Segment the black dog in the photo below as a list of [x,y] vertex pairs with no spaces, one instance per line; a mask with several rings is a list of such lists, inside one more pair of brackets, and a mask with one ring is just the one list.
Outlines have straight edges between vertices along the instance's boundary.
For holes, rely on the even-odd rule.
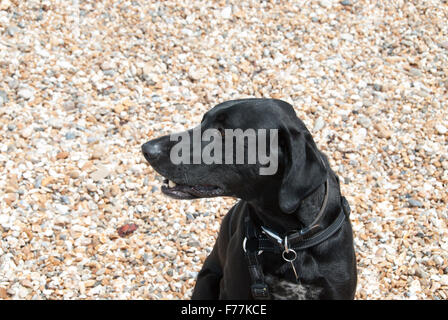
[[[212,251],[199,274],[192,299],[354,299],[357,276],[352,230],[349,218],[349,208],[345,198],[341,196],[338,177],[330,168],[328,160],[317,148],[309,132],[302,121],[298,119],[291,105],[281,100],[269,99],[244,99],[221,103],[206,113],[199,127],[200,133],[213,127],[224,139],[229,129],[253,129],[260,135],[259,129],[274,129],[277,134],[278,147],[275,151],[270,145],[268,154],[277,152],[278,168],[275,174],[260,175],[261,162],[237,164],[195,162],[174,164],[171,160],[170,153],[178,141],[167,136],[149,141],[142,146],[144,156],[154,169],[167,179],[161,192],[178,199],[190,199],[221,196],[232,196],[240,199],[223,219],[219,235]],[[193,129],[184,133],[190,137],[194,136]],[[199,150],[203,151],[207,144],[203,140]],[[248,138],[244,145],[246,150]]]

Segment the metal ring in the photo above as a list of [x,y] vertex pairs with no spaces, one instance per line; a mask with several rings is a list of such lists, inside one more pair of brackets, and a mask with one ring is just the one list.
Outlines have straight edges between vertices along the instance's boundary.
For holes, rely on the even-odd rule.
[[[282,252],[282,256],[284,260],[288,262],[292,262],[297,258],[297,254],[295,250],[291,249],[287,250],[285,250]],[[285,257],[285,253],[290,253],[288,252],[292,252],[294,255],[292,259],[288,259]]]

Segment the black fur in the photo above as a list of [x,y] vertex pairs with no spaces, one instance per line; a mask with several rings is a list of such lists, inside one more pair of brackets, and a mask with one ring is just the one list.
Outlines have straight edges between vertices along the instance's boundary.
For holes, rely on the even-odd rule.
[[[330,168],[328,160],[317,148],[309,132],[302,121],[298,119],[291,105],[281,100],[269,99],[245,99],[225,102],[218,105],[205,114],[201,124],[201,131],[208,128],[227,129],[278,129],[280,146],[279,155],[279,167],[276,174],[269,176],[259,175],[260,164],[209,164],[184,164],[174,165],[169,158],[171,148],[175,143],[166,136],[145,143],[142,148],[145,157],[156,171],[179,185],[179,190],[193,186],[215,186],[217,190],[200,192],[192,191],[176,198],[189,198],[220,196],[231,196],[241,199],[223,219],[220,231],[212,252],[207,258],[198,276],[192,299],[251,299],[250,278],[242,246],[244,235],[244,216],[250,211],[258,222],[281,235],[310,225],[321,208],[325,193],[325,180],[329,180],[328,201],[321,223],[323,227],[330,225],[341,211],[341,197],[338,178]],[[275,273],[284,262],[279,254],[263,253],[260,258],[273,298],[308,299],[354,299],[357,275],[351,224],[348,217],[342,227],[326,241],[314,247],[298,252],[296,267],[301,284],[293,290],[294,276],[292,271],[279,275]]]

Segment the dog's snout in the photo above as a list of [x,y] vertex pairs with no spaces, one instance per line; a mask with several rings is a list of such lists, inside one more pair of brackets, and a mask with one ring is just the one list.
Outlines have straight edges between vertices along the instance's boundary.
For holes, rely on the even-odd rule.
[[155,141],[150,141],[142,145],[142,151],[144,156],[147,161],[155,160],[155,159],[159,158],[162,153],[162,149],[160,144]]

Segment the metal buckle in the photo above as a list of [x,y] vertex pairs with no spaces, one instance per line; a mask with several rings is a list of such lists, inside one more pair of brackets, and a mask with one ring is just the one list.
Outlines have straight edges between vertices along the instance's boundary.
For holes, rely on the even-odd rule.
[[[288,262],[292,262],[297,258],[297,254],[296,251],[288,247],[288,240],[287,236],[285,236],[284,243],[284,251],[282,252],[282,256],[285,261]],[[288,258],[284,255],[289,253],[291,252],[293,253],[293,257],[292,258]]]
[[[298,274],[294,265],[294,261],[296,260],[297,256],[297,255],[296,251],[288,247],[288,240],[287,235],[284,240],[284,250],[282,253],[282,258],[287,262],[291,264],[291,267],[294,273],[296,280],[298,280]],[[292,257],[288,258],[285,254],[288,254],[292,252],[293,253]]]
[[282,240],[277,234],[272,231],[268,229],[263,226],[261,226],[262,231],[269,236],[277,241],[279,245],[282,245]]
[[[282,253],[282,257],[286,262],[290,262],[291,263],[297,258],[297,254],[295,250],[291,249],[287,250],[284,250]],[[292,258],[288,258],[284,255],[287,254],[293,252],[291,253],[293,253],[293,257]]]
[[[243,240],[243,245],[242,243],[243,250],[246,254],[247,251],[246,246],[247,242],[247,238],[246,236]],[[263,250],[259,250],[258,253],[259,256],[262,252],[263,254]]]
[[268,286],[264,283],[256,283],[251,285],[251,290],[252,294],[255,299],[268,299],[269,297],[269,290]]

